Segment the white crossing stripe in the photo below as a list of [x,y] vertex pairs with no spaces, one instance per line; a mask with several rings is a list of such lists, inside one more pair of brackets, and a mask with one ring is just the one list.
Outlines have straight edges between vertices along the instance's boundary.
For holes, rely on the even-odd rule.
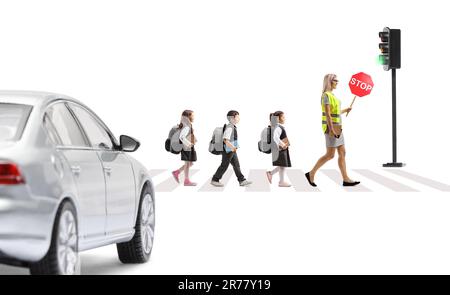
[[445,184],[425,177],[421,176],[402,170],[385,169],[383,170],[397,175],[424,185],[445,192],[450,192],[450,185]]
[[313,187],[309,184],[307,178],[306,180],[305,174],[302,170],[296,169],[286,169],[287,174],[295,191],[298,192],[320,192],[320,191],[318,187]]
[[419,191],[415,189],[384,176],[367,169],[356,169],[352,170],[354,171],[369,179],[390,189],[397,192],[417,192]]
[[253,182],[252,184],[246,187],[246,191],[249,192],[269,192],[271,191],[269,182],[268,182],[266,174],[266,170],[262,169],[251,169],[249,173],[248,180]]
[[345,191],[352,192],[371,192],[371,190],[361,184],[351,187],[343,187],[342,183],[343,185],[342,177],[339,171],[331,169],[321,169],[323,170],[318,170],[327,176],[332,180],[338,185],[342,187]]
[[222,187],[217,187],[212,185],[211,183],[212,175],[211,176],[203,185],[198,191],[201,192],[223,192],[225,189],[225,187],[228,183],[232,175],[234,175],[233,171],[232,169],[228,169],[220,181],[224,186]]

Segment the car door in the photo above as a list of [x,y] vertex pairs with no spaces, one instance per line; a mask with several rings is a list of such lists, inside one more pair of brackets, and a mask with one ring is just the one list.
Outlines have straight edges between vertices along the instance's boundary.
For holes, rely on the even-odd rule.
[[97,151],[98,156],[102,163],[105,177],[106,187],[106,199],[107,217],[106,230],[107,234],[117,234],[129,232],[135,226],[135,218],[136,198],[134,174],[131,163],[127,155],[121,151],[115,141],[113,136],[102,122],[92,112],[77,104],[71,103],[70,106],[80,123],[90,142],[92,147]]
[[95,150],[90,147],[87,140],[72,114],[63,101],[52,105],[47,108],[44,119],[44,125],[51,135],[50,139],[55,142],[58,154],[66,160],[70,168],[77,189],[78,213],[80,232],[84,239],[93,239],[101,237],[105,235],[106,214],[106,191],[102,165]]

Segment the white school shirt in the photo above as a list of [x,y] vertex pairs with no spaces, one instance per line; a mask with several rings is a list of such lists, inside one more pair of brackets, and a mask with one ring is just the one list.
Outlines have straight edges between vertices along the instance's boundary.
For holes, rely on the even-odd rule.
[[226,139],[231,142],[231,137],[233,130],[234,125],[231,123],[229,124],[228,124],[224,132],[223,137],[224,141]]
[[188,136],[190,132],[190,127],[188,126],[184,126],[186,127],[183,127],[180,133],[179,139],[180,139],[183,144],[187,147],[190,147],[194,144],[186,137]]
[[280,139],[282,132],[282,130],[279,124],[275,128],[273,136],[273,140],[277,145],[278,146],[285,147],[286,144]]

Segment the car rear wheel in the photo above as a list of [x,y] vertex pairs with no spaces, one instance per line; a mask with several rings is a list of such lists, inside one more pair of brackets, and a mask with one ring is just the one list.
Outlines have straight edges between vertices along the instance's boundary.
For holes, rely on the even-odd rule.
[[153,246],[155,219],[155,210],[154,199],[148,187],[146,186],[143,191],[141,197],[135,229],[135,235],[129,242],[119,243],[117,245],[119,260],[123,263],[143,263],[147,262],[150,256]]
[[64,201],[58,210],[53,228],[51,244],[46,256],[38,262],[30,264],[30,273],[34,275],[69,275],[80,274],[80,260],[78,250],[78,229],[75,209],[71,202]]

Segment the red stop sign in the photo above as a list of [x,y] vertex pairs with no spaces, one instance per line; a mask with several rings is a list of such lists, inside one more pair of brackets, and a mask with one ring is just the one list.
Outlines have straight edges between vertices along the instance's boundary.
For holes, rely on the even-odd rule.
[[374,84],[370,75],[369,75],[365,73],[361,72],[352,76],[349,83],[349,86],[352,93],[353,94],[359,97],[362,97],[367,95],[370,94],[373,88]]

